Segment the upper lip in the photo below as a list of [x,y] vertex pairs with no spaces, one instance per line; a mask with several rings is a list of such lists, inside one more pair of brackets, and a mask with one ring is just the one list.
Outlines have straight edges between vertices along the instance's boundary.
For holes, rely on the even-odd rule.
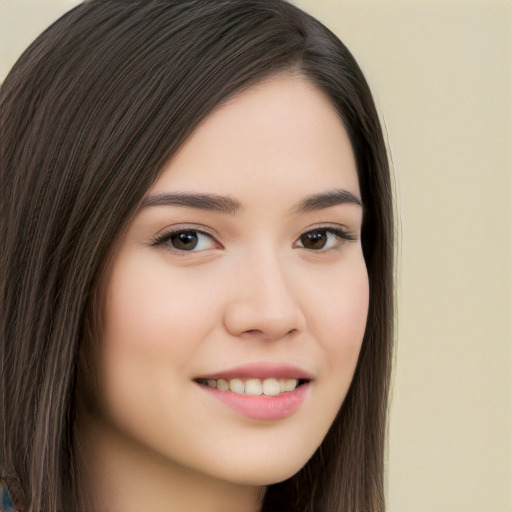
[[198,376],[198,379],[222,379],[229,380],[235,378],[253,378],[262,379],[272,378],[285,379],[312,380],[313,376],[308,372],[297,366],[289,363],[269,362],[259,362],[240,365],[221,371],[205,375]]

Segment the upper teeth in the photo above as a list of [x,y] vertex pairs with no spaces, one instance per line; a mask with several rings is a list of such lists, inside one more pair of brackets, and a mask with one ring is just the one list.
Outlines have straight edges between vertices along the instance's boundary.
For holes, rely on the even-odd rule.
[[208,386],[216,388],[222,391],[231,391],[236,393],[256,396],[260,395],[275,396],[284,392],[293,391],[298,385],[298,379],[283,379],[269,378],[262,380],[255,378],[244,380],[238,378],[234,378],[229,380],[223,379],[209,379],[205,382]]

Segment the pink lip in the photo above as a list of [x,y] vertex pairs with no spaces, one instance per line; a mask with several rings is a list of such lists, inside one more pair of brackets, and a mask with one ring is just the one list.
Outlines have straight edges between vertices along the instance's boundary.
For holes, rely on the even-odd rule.
[[[207,375],[202,375],[196,380],[202,389],[221,402],[240,414],[252,419],[263,420],[274,420],[286,418],[299,409],[307,395],[313,376],[299,367],[288,363],[277,363],[261,362],[242,365]],[[285,392],[275,396],[268,396],[264,395],[256,396],[241,394],[229,391],[222,391],[200,383],[201,380],[216,379],[222,379],[229,380],[235,378],[245,379],[254,378],[263,380],[268,378],[285,379],[295,379],[309,382],[303,383],[294,390],[289,392]]]
[[296,388],[294,391],[286,392],[276,396],[264,396],[266,395],[255,396],[240,394],[229,391],[221,391],[215,388],[201,385],[201,388],[206,392],[240,414],[252,419],[263,420],[272,420],[283,419],[293,414],[302,404],[305,398],[309,388],[309,384],[305,383]]
[[287,363],[274,363],[263,362],[259,363],[253,363],[242,365],[218,372],[207,375],[202,375],[198,378],[205,379],[224,379],[228,380],[234,378],[255,378],[262,379],[271,378],[284,379],[313,380],[313,376],[297,366]]

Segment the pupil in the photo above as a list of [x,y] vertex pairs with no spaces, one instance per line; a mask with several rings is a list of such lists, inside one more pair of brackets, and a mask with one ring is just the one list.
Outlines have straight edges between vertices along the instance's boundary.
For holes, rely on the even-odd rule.
[[325,246],[327,239],[325,231],[316,231],[305,234],[301,237],[301,241],[304,247],[310,249],[321,249]]
[[192,250],[197,246],[198,242],[198,237],[196,232],[190,231],[185,232],[180,232],[172,236],[172,242],[173,246],[177,249],[184,250]]

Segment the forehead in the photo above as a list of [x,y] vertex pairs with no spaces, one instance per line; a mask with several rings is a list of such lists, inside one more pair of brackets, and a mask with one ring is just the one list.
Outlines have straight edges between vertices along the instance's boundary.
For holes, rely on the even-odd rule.
[[353,153],[347,134],[335,108],[323,92],[302,76],[279,75],[266,80],[240,93],[221,106],[202,122],[164,170],[150,191],[153,195],[171,190],[197,190],[223,194],[232,194],[241,199],[262,188],[270,194],[275,190],[291,190],[308,194],[328,188],[343,188],[359,196],[358,180]]

